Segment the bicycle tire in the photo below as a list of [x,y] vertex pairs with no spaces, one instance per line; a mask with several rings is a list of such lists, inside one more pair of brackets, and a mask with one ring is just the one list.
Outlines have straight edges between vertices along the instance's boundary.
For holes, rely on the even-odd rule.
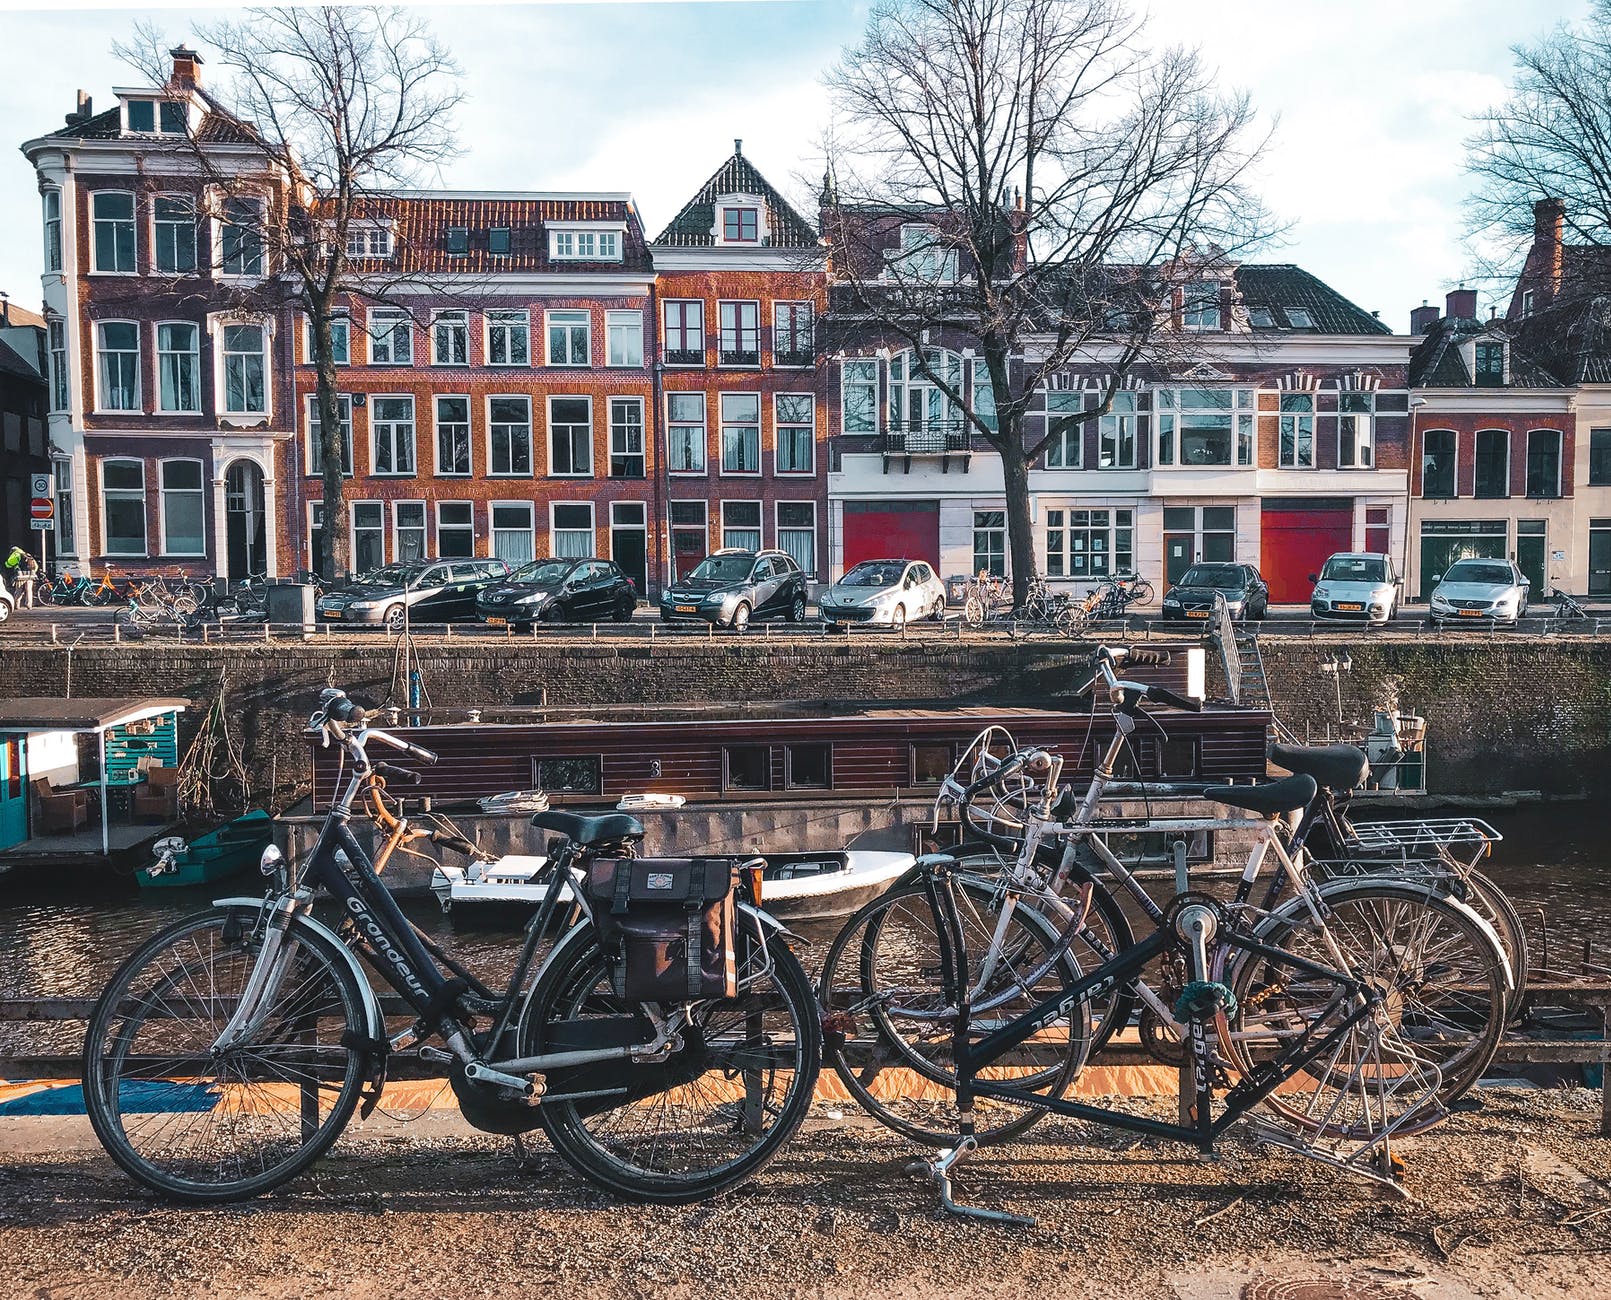
[[969,594],[965,599],[962,612],[963,621],[971,628],[978,628],[982,626],[985,620],[985,607],[983,601],[976,595]]
[[[210,1049],[257,958],[259,945],[253,931],[259,908],[222,906],[186,917],[153,936],[115,971],[91,1014],[84,1049],[83,1096],[92,1128],[112,1159],[138,1182],[177,1200],[200,1203],[242,1200],[268,1192],[298,1176],[327,1150],[348,1122],[359,1100],[367,1058],[353,1043],[367,1037],[366,995],[345,957],[315,931],[296,926],[288,932],[290,972],[275,996],[281,1011],[267,1019],[256,1078],[245,1055],[220,1062]],[[256,1173],[244,1174],[240,1153],[222,1153],[229,1139],[264,1135],[266,1152],[285,1151],[277,1160],[259,1159]],[[188,1051],[180,1051],[160,1030],[196,1020],[204,1022]],[[195,962],[162,974],[154,964],[167,948],[178,952],[187,939]],[[160,1055],[143,1065],[145,1077],[123,1074],[136,1045]],[[176,1006],[169,998],[175,989],[210,990],[200,1016],[188,997]],[[164,1163],[139,1142],[169,1141],[178,1152]],[[209,1143],[197,1139],[194,1126],[222,1120]],[[311,1082],[315,1124],[304,1114]],[[296,1106],[285,1110],[287,1088],[297,1088]],[[153,971],[151,986],[135,990],[146,970]],[[320,1108],[333,1083],[333,1094],[319,1119]],[[195,936],[210,931],[205,950]],[[310,1031],[320,1037],[311,1048],[305,1040]],[[299,1061],[314,1057],[298,1077]]]
[[1507,1019],[1513,1023],[1523,1015],[1531,957],[1530,945],[1521,916],[1509,898],[1493,879],[1483,872],[1467,869],[1460,874],[1470,889],[1466,900],[1493,928],[1498,936],[1509,963],[1512,985],[1510,992]]
[[[820,1023],[812,983],[782,937],[773,933],[763,942],[772,977],[768,977],[751,921],[740,918],[737,940],[740,981],[748,970],[756,982],[737,999],[706,1003],[707,1018],[683,1050],[717,1056],[705,1034],[724,1017],[742,1017],[746,1045],[723,1057],[730,1063],[778,1056],[778,1030],[785,1025],[793,1036],[793,1065],[780,1092],[771,1087],[776,1070],[710,1065],[699,1075],[609,1109],[554,1097],[544,1100],[539,1113],[554,1148],[576,1172],[594,1184],[627,1199],[664,1204],[683,1204],[721,1195],[756,1175],[794,1134],[810,1109],[821,1061]],[[517,1036],[523,1056],[540,1054],[553,1024],[574,1021],[588,1014],[619,1015],[628,1008],[611,990],[609,968],[591,924],[582,923],[560,942],[542,969],[522,1014]],[[713,1166],[650,1169],[644,1161],[668,1161],[691,1145],[677,1142],[671,1125],[686,1124],[686,1113],[703,1092],[713,1096],[719,1125],[693,1126],[691,1161],[706,1161],[730,1147],[733,1139],[748,1137],[753,1124],[770,1116],[772,1123],[758,1138]],[[630,1111],[656,1110],[653,1124],[635,1136],[624,1128]],[[729,1097],[734,1079],[743,1079],[742,1101]],[[756,992],[760,978],[772,978],[771,992]]]
[[1126,603],[1143,604],[1150,602],[1154,595],[1154,591],[1149,581],[1143,578],[1138,578],[1129,589]]

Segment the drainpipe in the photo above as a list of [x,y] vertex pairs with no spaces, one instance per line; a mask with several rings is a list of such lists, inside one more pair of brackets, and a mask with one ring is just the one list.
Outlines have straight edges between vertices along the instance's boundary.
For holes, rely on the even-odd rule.
[[[674,579],[669,516],[669,445],[663,445],[659,435],[662,424],[663,392],[663,363],[659,340],[659,315],[657,284],[651,279],[649,294],[651,317],[648,335],[651,349],[652,411],[646,422],[646,455],[650,446],[654,447],[658,470],[654,477],[653,502],[655,511],[654,534],[660,538],[662,546],[662,589]],[[642,594],[646,601],[650,599],[648,591]]]
[[1411,442],[1408,456],[1406,495],[1404,506],[1404,520],[1402,533],[1400,575],[1407,591],[1410,584],[1410,576],[1407,571],[1410,530],[1411,503],[1413,499],[1413,482],[1415,475],[1415,459],[1418,455],[1418,416],[1421,409],[1428,404],[1428,398],[1410,398]]

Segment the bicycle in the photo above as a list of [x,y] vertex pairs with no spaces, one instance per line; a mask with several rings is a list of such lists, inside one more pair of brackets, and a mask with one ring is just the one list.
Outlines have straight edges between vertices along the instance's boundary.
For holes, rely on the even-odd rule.
[[36,601],[43,605],[53,604],[62,605],[88,605],[95,585],[87,578],[77,577],[64,570],[58,573],[54,580],[47,578],[41,580],[36,586]]
[[[213,1202],[256,1196],[297,1177],[330,1147],[361,1103],[365,1116],[377,1104],[389,1057],[407,1049],[445,1068],[467,1121],[489,1132],[517,1133],[542,1126],[563,1159],[583,1177],[621,1196],[675,1205],[719,1194],[754,1176],[795,1132],[809,1107],[820,1058],[814,993],[780,926],[757,905],[758,881],[749,878],[732,927],[735,997],[640,1002],[615,992],[618,955],[606,949],[586,891],[572,891],[583,916],[533,969],[538,943],[575,871],[616,874],[613,863],[633,859],[644,828],[631,816],[540,812],[531,824],[558,837],[548,845],[553,873],[505,988],[498,992],[427,944],[402,914],[351,826],[354,804],[387,782],[415,782],[419,773],[369,759],[368,748],[377,741],[428,765],[434,754],[377,726],[340,689],[324,690],[309,730],[341,749],[347,774],[307,860],[294,866],[271,848],[261,864],[270,883],[264,898],[227,898],[152,937],[115,972],[92,1013],[85,1044],[84,1097],[94,1132],[120,1167],[143,1184],[180,1201]],[[361,960],[408,1004],[413,1024],[391,1033]],[[331,893],[345,922],[339,935],[312,913],[318,891]]]
[[1588,612],[1576,598],[1558,587],[1553,587],[1550,596],[1553,606],[1551,616],[1551,625],[1556,626],[1566,623],[1585,621],[1589,618]]
[[1004,576],[991,574],[982,568],[976,577],[964,583],[962,618],[967,627],[977,629],[1012,606],[1011,582]]

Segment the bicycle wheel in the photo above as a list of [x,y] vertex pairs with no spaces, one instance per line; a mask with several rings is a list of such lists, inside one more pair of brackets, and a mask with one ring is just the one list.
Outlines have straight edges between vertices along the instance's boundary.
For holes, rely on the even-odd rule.
[[1508,961],[1512,983],[1507,1004],[1507,1020],[1514,1021],[1522,1014],[1530,965],[1530,946],[1521,916],[1497,883],[1484,873],[1466,869],[1461,875],[1467,887],[1465,901],[1495,930]]
[[[1265,1104],[1299,1126],[1354,1136],[1397,1106],[1412,1109],[1413,1088],[1403,1084],[1437,1067],[1436,1104],[1396,1116],[1399,1133],[1419,1132],[1442,1120],[1449,1106],[1476,1083],[1497,1049],[1505,1024],[1505,973],[1499,941],[1468,906],[1424,888],[1377,880],[1335,882],[1322,890],[1324,920],[1316,920],[1305,898],[1292,899],[1256,926],[1255,935],[1263,943],[1363,980],[1380,994],[1383,1003],[1368,1024],[1356,1028],[1334,1054],[1313,1064]],[[1221,1047],[1229,1063],[1244,1076],[1336,1013],[1337,984],[1308,977],[1275,957],[1242,953],[1231,957],[1224,977],[1239,1004],[1230,1025],[1221,1027]],[[1382,1097],[1374,1102],[1363,1096],[1374,1088]]]
[[1139,578],[1130,585],[1126,603],[1143,604],[1149,603],[1155,594],[1149,581],[1143,578]]
[[184,919],[153,937],[116,971],[91,1015],[85,1046],[83,1085],[87,1114],[98,1137],[116,1163],[145,1186],[183,1201],[212,1202],[251,1198],[289,1181],[312,1164],[340,1134],[358,1102],[364,1074],[365,1054],[349,1043],[368,1036],[364,993],[343,955],[315,934],[294,928],[287,933],[282,977],[245,1042],[219,1052],[213,1047],[236,1010],[262,947],[257,908],[219,907]]
[[980,597],[974,594],[969,594],[965,599],[962,613],[963,621],[971,628],[977,628],[982,626],[985,620],[986,612],[984,603]]
[[[935,919],[921,882],[888,892],[853,915],[830,947],[819,988],[824,1020],[827,1059],[854,1099],[880,1123],[915,1141],[940,1147],[954,1143],[958,1132],[952,1047],[955,1017],[944,996],[939,976]],[[1028,904],[1015,907],[998,937],[999,914],[988,910],[995,891],[986,883],[962,879],[955,884],[976,1001],[983,1009],[971,1016],[970,1029],[976,1039],[1047,998],[1068,990],[1079,978],[1079,967],[1068,953],[1057,955],[1057,933],[1050,921]],[[1048,1099],[1060,1097],[1087,1058],[1090,1035],[1087,1008],[1082,1004],[1073,1015],[1055,1022],[978,1074],[1037,1092]],[[976,1136],[981,1145],[999,1143],[1026,1130],[1046,1113],[1041,1107],[978,1096],[975,1101]],[[995,956],[994,971],[980,982],[977,962],[988,952]]]
[[[607,1064],[590,1069],[587,1083],[570,1085],[575,1092],[628,1088],[630,1096],[563,1099],[564,1082],[541,1104],[542,1123],[555,1148],[578,1173],[602,1188],[631,1199],[677,1205],[718,1195],[753,1177],[793,1135],[809,1110],[820,1066],[820,1025],[810,981],[781,936],[758,940],[753,919],[740,918],[737,940],[738,998],[692,1004],[692,1019],[682,1032],[683,1046],[660,1064]],[[523,1056],[551,1050],[590,1020],[640,1020],[644,1042],[654,1035],[646,1015],[613,993],[610,971],[590,924],[575,927],[545,964],[522,1016],[518,1034]]]

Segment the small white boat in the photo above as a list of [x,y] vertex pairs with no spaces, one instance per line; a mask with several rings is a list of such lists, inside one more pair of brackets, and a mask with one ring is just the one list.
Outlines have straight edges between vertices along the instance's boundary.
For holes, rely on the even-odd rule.
[[[763,877],[763,908],[774,916],[789,922],[845,917],[886,890],[915,863],[910,853],[858,850],[814,853],[769,854]],[[495,861],[474,863],[468,866],[438,865],[433,872],[431,888],[444,912],[460,904],[536,907],[546,892],[546,856],[508,855]],[[568,883],[561,891],[561,903],[569,903],[573,897]]]

